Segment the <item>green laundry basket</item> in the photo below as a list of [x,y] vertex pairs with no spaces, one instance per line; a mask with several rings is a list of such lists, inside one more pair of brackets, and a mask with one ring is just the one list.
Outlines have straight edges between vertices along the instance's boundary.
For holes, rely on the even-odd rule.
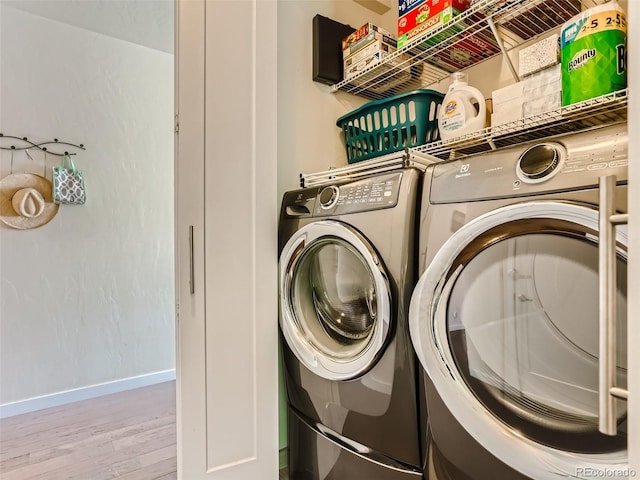
[[427,89],[419,89],[384,99],[369,102],[357,109],[339,118],[336,123],[343,130],[348,162],[353,163],[435,141],[439,139],[438,124],[438,114],[445,94]]

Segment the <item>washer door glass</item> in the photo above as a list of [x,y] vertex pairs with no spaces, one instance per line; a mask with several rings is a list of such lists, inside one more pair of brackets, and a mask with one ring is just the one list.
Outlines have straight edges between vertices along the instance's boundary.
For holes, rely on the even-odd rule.
[[309,225],[300,230],[285,247],[281,261],[281,326],[287,342],[303,363],[319,375],[333,379],[352,378],[363,373],[371,367],[385,346],[389,329],[390,293],[386,276],[376,253],[364,238],[352,228],[335,221],[321,221]]
[[[471,260],[466,260],[451,289],[447,311],[447,329],[454,360],[468,385],[481,402],[499,418],[538,442],[566,450],[599,452],[603,450],[624,448],[626,440],[626,410],[623,402],[618,410],[620,428],[618,437],[611,438],[598,433],[598,351],[599,347],[598,304],[598,246],[586,236],[578,237],[554,232],[522,234],[493,243],[476,252],[462,252]],[[618,306],[617,335],[618,353],[617,386],[626,387],[626,261],[619,256],[617,264]]]
[[323,237],[307,247],[295,265],[290,293],[294,313],[310,342],[320,351],[336,360],[348,358],[358,355],[368,345],[377,317],[375,285],[372,274],[363,256],[344,240],[334,237]]

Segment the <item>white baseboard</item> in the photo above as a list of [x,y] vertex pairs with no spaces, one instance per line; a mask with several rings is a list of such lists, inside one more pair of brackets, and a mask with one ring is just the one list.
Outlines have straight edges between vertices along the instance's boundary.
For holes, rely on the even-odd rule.
[[16,402],[0,405],[0,418],[5,418],[78,401],[133,389],[173,380],[176,380],[176,370],[172,369],[104,383],[56,393],[24,400]]

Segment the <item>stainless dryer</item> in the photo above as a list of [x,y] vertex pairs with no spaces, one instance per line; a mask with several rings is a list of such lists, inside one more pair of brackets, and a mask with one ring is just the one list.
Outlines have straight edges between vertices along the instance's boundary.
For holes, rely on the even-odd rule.
[[289,475],[292,480],[349,480],[354,479],[397,480],[420,479],[422,454],[419,441],[417,363],[408,332],[408,304],[417,275],[416,214],[421,172],[411,167],[355,179],[335,179],[328,184],[287,192],[283,198],[279,230],[280,258],[280,321],[289,409]]
[[[425,193],[421,207],[420,248],[421,277],[412,296],[410,311],[410,332],[417,355],[424,368],[428,421],[421,427],[430,440],[426,475],[429,480],[498,480],[578,478],[622,478],[627,470],[626,402],[615,399],[614,434],[599,433],[599,177],[612,174],[618,178],[613,185],[617,212],[626,212],[627,152],[626,125],[622,124],[508,148],[432,166],[425,173]],[[618,341],[611,370],[616,386],[626,387],[626,284],[627,246],[626,227],[617,228],[617,245],[612,252],[612,263],[617,265],[617,280],[612,297],[617,304],[617,326],[612,336]]]

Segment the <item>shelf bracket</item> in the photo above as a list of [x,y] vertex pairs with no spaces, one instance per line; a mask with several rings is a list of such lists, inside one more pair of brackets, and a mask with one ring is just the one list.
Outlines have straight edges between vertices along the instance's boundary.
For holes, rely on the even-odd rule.
[[506,49],[505,48],[504,43],[498,31],[494,21],[492,17],[487,17],[486,20],[499,47],[506,62],[514,78],[515,82],[519,82],[520,80],[519,76],[515,69],[510,57]]

